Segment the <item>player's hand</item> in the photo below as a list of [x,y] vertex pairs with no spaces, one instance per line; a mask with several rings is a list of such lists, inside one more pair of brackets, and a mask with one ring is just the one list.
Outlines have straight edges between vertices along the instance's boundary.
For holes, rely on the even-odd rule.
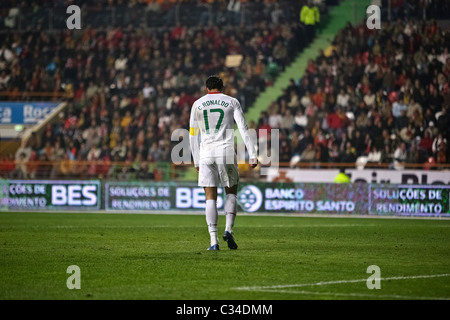
[[199,172],[199,167],[195,167],[195,168],[197,172],[198,174]]
[[254,168],[258,165],[258,161],[257,158],[253,158],[255,159],[250,159],[249,163],[251,168],[253,169]]

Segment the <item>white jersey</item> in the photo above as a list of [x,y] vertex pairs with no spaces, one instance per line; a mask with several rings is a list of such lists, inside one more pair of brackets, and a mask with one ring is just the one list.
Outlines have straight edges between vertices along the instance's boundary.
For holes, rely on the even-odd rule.
[[[215,158],[229,156],[230,154],[235,155],[234,146],[234,123],[236,122],[238,128],[249,154],[249,159],[256,159],[256,148],[248,133],[248,129],[240,103],[237,99],[219,92],[217,93],[210,93],[205,95],[194,102],[191,110],[190,123],[190,143],[195,165],[197,167],[201,159]],[[198,137],[199,133],[201,138],[200,146],[198,151]]]

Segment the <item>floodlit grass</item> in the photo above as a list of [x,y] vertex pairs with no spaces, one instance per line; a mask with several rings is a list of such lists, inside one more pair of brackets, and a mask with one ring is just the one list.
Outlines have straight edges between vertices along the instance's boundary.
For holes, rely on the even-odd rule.
[[[0,300],[25,299],[82,299],[221,300],[225,299],[242,300],[365,299],[450,299],[450,220],[341,218],[311,217],[237,216],[235,237],[240,249],[231,252],[223,241],[219,252],[208,252],[209,238],[204,215],[111,214],[105,213],[0,213]],[[381,289],[369,290],[365,280],[371,276],[366,270],[371,264],[380,267]],[[66,282],[71,275],[65,271],[73,264],[80,268],[81,289],[68,290]],[[224,226],[224,216],[220,216],[219,225]]]

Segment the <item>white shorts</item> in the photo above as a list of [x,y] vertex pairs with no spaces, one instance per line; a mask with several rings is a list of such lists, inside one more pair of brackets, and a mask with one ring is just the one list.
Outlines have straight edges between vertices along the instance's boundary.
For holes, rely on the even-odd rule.
[[225,163],[222,158],[205,158],[200,160],[199,165],[199,172],[198,185],[201,187],[219,187],[220,185],[223,187],[231,187],[237,184],[239,180],[239,175],[237,161],[235,156],[234,163]]

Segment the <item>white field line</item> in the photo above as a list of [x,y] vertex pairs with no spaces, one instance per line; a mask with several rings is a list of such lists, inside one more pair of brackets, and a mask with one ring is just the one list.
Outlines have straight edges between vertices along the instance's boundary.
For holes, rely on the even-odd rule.
[[[362,282],[367,282],[367,278],[365,279],[342,280],[328,281],[323,281],[314,283],[294,284],[263,286],[246,286],[233,288],[233,290],[267,292],[288,293],[307,294],[324,295],[347,296],[374,297],[374,295],[353,293],[342,293],[320,292],[297,290],[282,290],[285,289],[290,288],[311,287],[338,284],[344,284]],[[407,276],[388,277],[378,279],[383,281],[390,280],[404,280],[419,279],[443,277],[449,277],[450,274],[439,274],[435,275],[429,275]],[[376,297],[394,298],[427,299],[439,300],[446,299],[450,299],[450,298],[436,297],[415,297],[395,295],[376,295]]]
[[257,292],[280,293],[292,294],[309,295],[334,296],[342,296],[359,297],[363,298],[364,297],[384,299],[390,299],[423,300],[450,300],[450,297],[422,297],[414,296],[392,295],[382,295],[374,294],[353,293],[323,292],[312,291],[298,290],[293,290],[271,289],[259,289],[257,290],[252,290]]

